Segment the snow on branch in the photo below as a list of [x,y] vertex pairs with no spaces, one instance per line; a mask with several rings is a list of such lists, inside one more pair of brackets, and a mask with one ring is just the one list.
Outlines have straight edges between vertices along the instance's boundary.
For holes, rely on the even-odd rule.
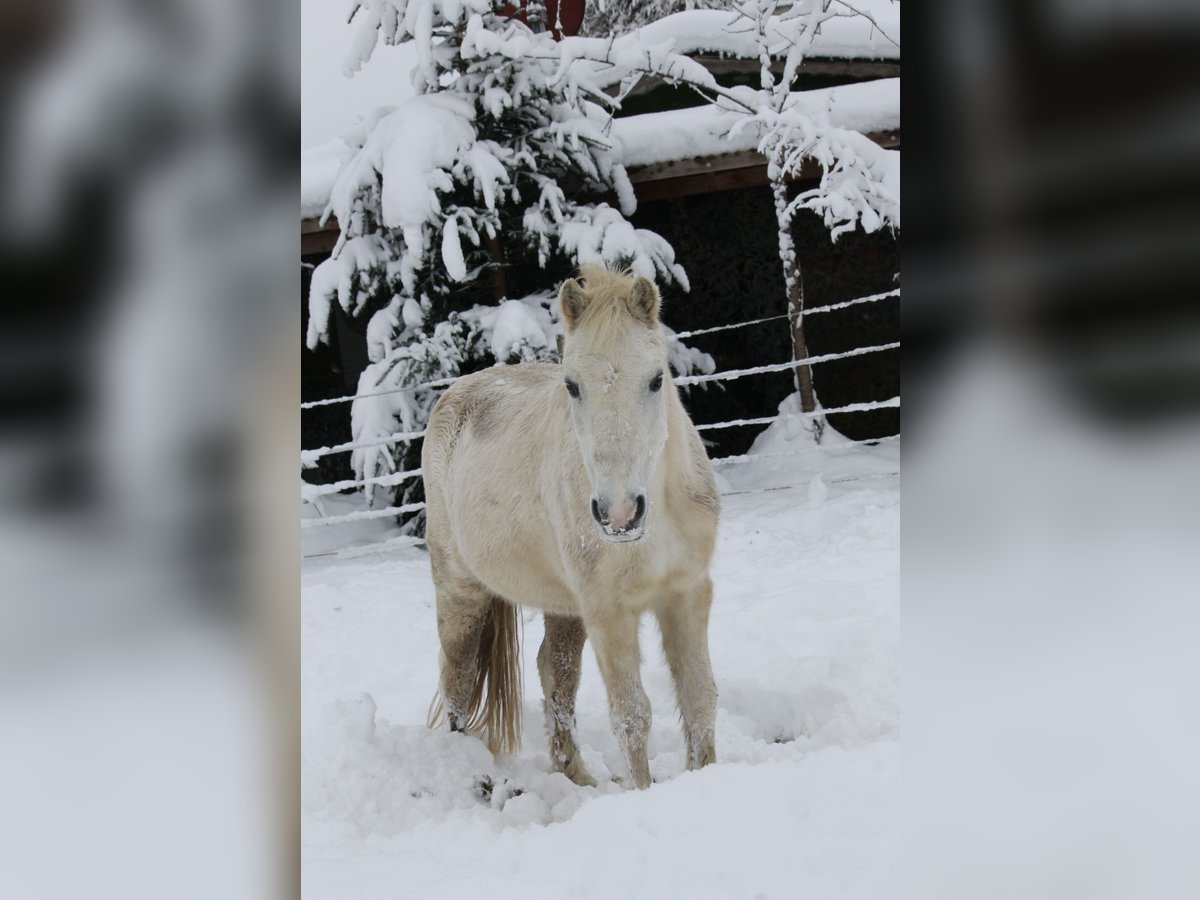
[[762,128],[758,151],[768,159],[769,177],[791,179],[800,177],[806,160],[812,159],[822,168],[819,185],[799,194],[784,210],[789,222],[799,209],[809,209],[821,216],[833,239],[861,224],[864,232],[871,233],[885,226],[900,227],[900,152],[883,148],[859,132],[829,125],[827,116],[811,114],[792,102],[794,96],[786,99],[782,112],[765,106],[745,122],[754,122]]
[[[800,176],[806,159],[816,161],[822,172],[819,184],[779,207],[780,229],[787,228],[798,209],[808,209],[820,215],[833,240],[860,225],[866,233],[900,225],[899,153],[882,148],[858,132],[830,124],[830,109],[814,110],[804,94],[790,91],[797,71],[825,25],[833,19],[865,15],[853,3],[836,0],[799,0],[785,5],[776,0],[745,0],[735,6],[739,20],[752,27],[759,53],[761,86],[752,114],[733,125],[732,133],[751,127],[759,134],[758,151],[768,159],[768,177],[774,185]],[[777,78],[772,68],[774,58],[782,55],[785,61],[782,73]],[[864,16],[876,27],[875,18],[868,13]]]

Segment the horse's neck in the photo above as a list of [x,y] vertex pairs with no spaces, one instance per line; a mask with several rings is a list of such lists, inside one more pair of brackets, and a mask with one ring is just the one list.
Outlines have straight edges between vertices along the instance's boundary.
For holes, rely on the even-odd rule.
[[690,423],[690,419],[674,389],[668,398],[668,434],[657,473],[660,490],[667,494],[675,494],[683,490],[692,479],[694,463],[689,445],[688,427]]

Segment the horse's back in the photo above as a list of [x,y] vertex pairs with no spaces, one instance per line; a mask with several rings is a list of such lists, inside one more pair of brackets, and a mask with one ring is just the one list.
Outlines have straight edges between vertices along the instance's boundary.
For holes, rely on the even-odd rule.
[[510,366],[498,366],[465,376],[452,385],[437,401],[428,422],[422,456],[426,482],[444,474],[444,469],[464,435],[484,443],[494,439],[502,443],[506,432],[510,432],[528,418],[544,415],[547,401],[551,399],[550,387],[561,380],[561,366],[544,363],[532,363]]
[[512,602],[536,605],[566,613],[575,609],[564,581],[554,522],[562,517],[551,513],[545,486],[562,482],[561,456],[570,422],[560,366],[549,364],[523,364],[489,369],[464,377],[441,397],[430,417],[422,453],[427,505],[426,541],[441,563],[483,584],[490,592]]

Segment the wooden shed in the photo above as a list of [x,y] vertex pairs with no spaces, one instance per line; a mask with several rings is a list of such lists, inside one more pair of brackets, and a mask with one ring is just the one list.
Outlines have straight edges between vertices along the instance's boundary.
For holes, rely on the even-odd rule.
[[[777,251],[776,223],[764,158],[750,146],[726,147],[699,140],[704,153],[688,156],[661,147],[666,141],[648,140],[626,163],[639,205],[632,223],[658,232],[671,243],[691,282],[691,292],[665,289],[663,321],[678,332],[778,316],[787,311],[783,274]],[[817,217],[801,213],[793,226],[808,308],[896,290],[900,286],[897,236],[889,231],[844,234],[835,244]],[[838,99],[866,93],[868,82],[878,109],[864,111],[860,119],[883,127],[859,128],[884,148],[900,149],[898,59],[890,59],[814,57],[804,62],[793,89],[810,91],[836,106]],[[824,363],[813,370],[816,391],[825,409],[884,399],[899,394],[899,350]],[[815,317],[806,326],[809,354],[827,354],[899,340],[899,301],[894,297]],[[689,391],[687,401],[697,424],[770,416],[795,388],[794,376],[785,371]],[[332,347],[304,353],[304,400],[351,393],[366,359],[362,327],[339,315]],[[688,343],[713,355],[722,371],[791,359],[790,323],[777,320],[692,338]],[[666,129],[686,127],[704,112],[692,91],[647,79],[627,98],[613,132],[630,134],[652,123]],[[829,423],[852,439],[865,440],[899,434],[898,408],[832,415]],[[344,439],[348,429],[348,408],[324,407],[306,414],[303,446],[316,446]],[[758,77],[758,60],[698,52],[693,55],[724,85],[753,84]],[[339,234],[336,221],[301,220],[301,256],[307,267],[326,259]],[[762,425],[706,431],[713,455],[745,453]],[[561,273],[509,272],[512,295],[548,287]],[[815,166],[798,180],[796,188],[820,174]],[[305,294],[311,268],[304,269]]]

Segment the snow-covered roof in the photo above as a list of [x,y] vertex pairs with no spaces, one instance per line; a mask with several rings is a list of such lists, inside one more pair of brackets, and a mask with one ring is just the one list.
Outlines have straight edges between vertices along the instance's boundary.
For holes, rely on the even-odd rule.
[[[707,105],[700,107],[651,113],[614,120],[612,133],[623,149],[622,159],[626,166],[635,167],[755,149],[760,135],[754,128],[744,128],[729,136],[730,129],[744,114]],[[832,125],[864,133],[896,130],[900,128],[900,78],[890,78],[804,92],[797,95],[797,103],[812,115],[825,111]]]
[[[634,167],[750,150],[757,146],[758,136],[756,129],[744,128],[731,136],[729,130],[741,117],[741,113],[707,106],[657,112],[617,119],[613,121],[612,135],[622,148],[622,159],[626,166]],[[900,79],[890,78],[804,92],[797,95],[797,101],[813,114],[826,113],[832,125],[864,133],[898,130],[900,126]],[[301,195],[302,217],[320,216],[328,202],[338,168],[349,157],[350,149],[339,140],[301,153]]]
[[[674,52],[688,55],[713,53],[742,58],[757,58],[756,38],[752,23],[727,10],[692,10],[676,13],[642,27],[636,33],[644,45],[651,46],[671,42]],[[824,22],[807,53],[809,57],[840,59],[873,59],[896,60],[900,58],[900,25],[899,4],[893,0],[858,0],[853,7],[871,17],[879,28],[864,16],[840,16]]]
[[352,149],[340,139],[337,139],[301,152],[301,215],[306,218],[320,216],[329,201],[338,170],[354,155]]

